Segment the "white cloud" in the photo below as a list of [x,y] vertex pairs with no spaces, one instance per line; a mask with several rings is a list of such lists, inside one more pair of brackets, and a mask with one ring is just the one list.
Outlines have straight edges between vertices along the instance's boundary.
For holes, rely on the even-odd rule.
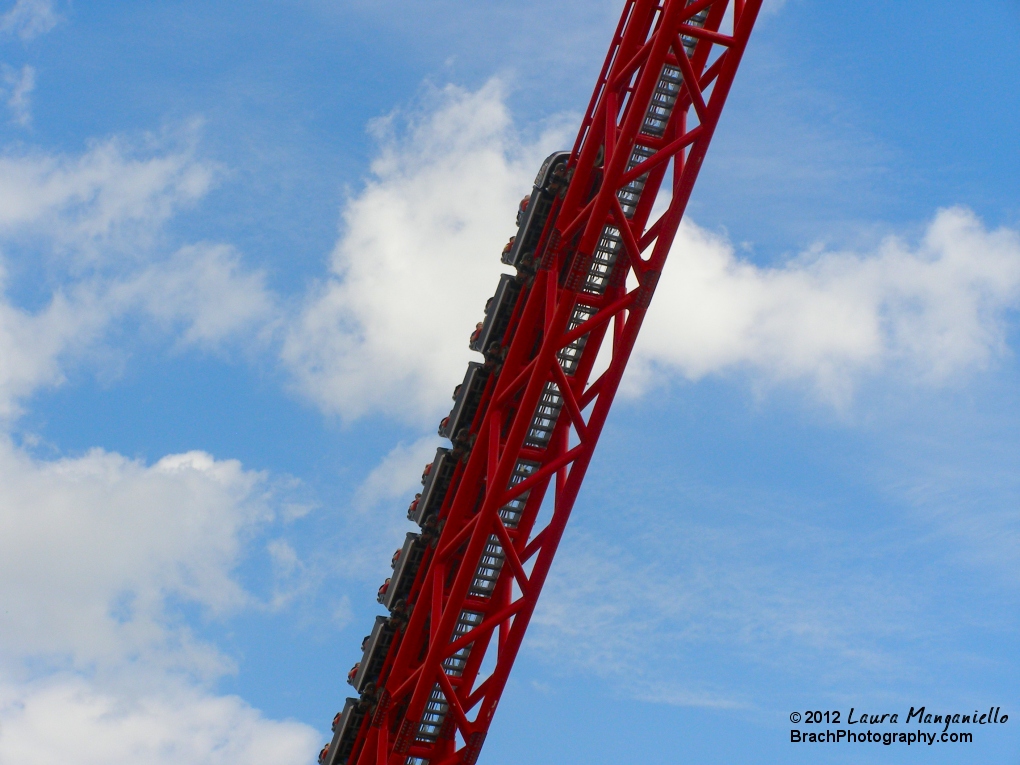
[[[199,683],[230,669],[230,661],[177,621],[168,601],[184,601],[221,613],[253,602],[231,574],[247,540],[269,514],[259,475],[201,453],[167,457],[152,466],[98,450],[77,458],[40,462],[6,441],[0,443],[0,579],[12,585],[0,592],[0,661],[13,669],[42,660],[68,669],[50,681],[0,679],[0,760],[45,761],[53,742],[41,720],[66,717],[96,762],[151,761],[219,762],[224,753],[260,761],[245,739],[265,737],[266,762],[308,757],[308,729],[263,721],[239,700],[213,696]],[[516,138],[497,82],[475,93],[446,89],[433,113],[413,119],[408,134],[385,133],[392,121],[379,124],[384,148],[366,188],[350,199],[328,279],[316,288],[287,334],[282,356],[303,392],[327,411],[351,418],[376,410],[412,419],[441,412],[468,356],[466,337],[497,280],[499,248],[513,229],[513,212],[544,153],[564,143],[554,132],[532,144]],[[782,267],[765,268],[737,259],[726,240],[685,223],[637,352],[632,384],[646,385],[662,374],[697,378],[734,369],[767,381],[808,381],[833,400],[845,400],[856,377],[896,367],[933,382],[986,364],[1005,349],[1003,311],[1015,304],[1020,281],[1017,234],[1005,230],[989,232],[968,211],[941,211],[916,248],[891,239],[873,254],[812,252]],[[67,360],[97,345],[114,319],[134,313],[171,330],[182,342],[210,346],[256,327],[272,326],[278,309],[261,273],[247,270],[230,247],[201,243],[161,256],[151,244],[172,212],[204,195],[216,171],[189,149],[135,151],[116,139],[95,146],[80,157],[0,156],[0,240],[7,248],[36,247],[64,279],[41,309],[16,306],[8,290],[0,306],[0,413],[9,417],[38,386],[60,383]],[[620,664],[634,645],[648,643],[671,650],[657,635],[667,621],[638,622],[635,615],[665,608],[663,619],[707,623],[716,636],[733,627],[766,633],[769,641],[844,648],[856,637],[854,617],[798,590],[769,591],[767,562],[731,574],[731,603],[713,601],[725,569],[702,562],[679,573],[602,551],[564,558],[565,586],[537,618],[536,646],[551,635],[575,650],[574,660],[636,671],[643,697],[714,706],[741,703],[710,687],[659,681],[648,666]],[[402,508],[390,504],[414,489],[435,437],[398,447],[370,474],[353,499],[358,510],[384,510],[369,537],[348,535],[329,551],[332,567],[357,578],[385,573],[385,555],[403,536]],[[278,538],[266,546],[281,587],[267,605],[280,608],[300,591],[307,568],[290,542]],[[153,676],[148,692],[130,693],[88,673],[123,674]],[[674,645],[702,645],[707,635],[665,630]],[[747,552],[722,549],[707,534],[700,547],[735,561]],[[351,617],[343,597],[334,611],[339,624]],[[174,686],[164,680],[182,670],[193,679]],[[901,605],[890,595],[875,608]],[[857,660],[882,663],[878,651]]]
[[245,605],[248,596],[229,574],[241,555],[242,543],[270,514],[260,488],[262,476],[245,470],[235,461],[218,461],[200,451],[168,456],[151,466],[97,449],[83,456],[49,462],[35,460],[5,439],[0,442],[0,474],[4,488],[0,501],[0,576],[6,585],[0,593],[0,658],[12,661],[28,657],[66,659],[75,667],[115,664],[132,655],[163,655],[196,671],[221,670],[211,653],[168,625],[165,605],[168,598],[189,601],[218,613]]
[[216,168],[194,157],[195,127],[188,128],[182,146],[169,147],[153,138],[148,147],[135,148],[119,137],[96,144],[80,156],[52,155],[36,152],[15,154],[9,151],[0,157],[0,236],[12,242],[44,242],[49,255],[71,254],[77,264],[104,264],[131,254],[136,257],[145,252],[153,236],[174,212],[204,195],[210,188]]
[[196,605],[215,615],[251,605],[252,599],[233,574],[252,535],[272,517],[263,476],[200,452],[167,456],[151,466],[97,449],[77,457],[42,462],[2,439],[0,449],[0,579],[0,741],[0,763],[49,763],[63,751],[74,751],[76,761],[106,765],[134,762],[215,764],[241,760],[259,763],[307,763],[312,759],[319,734],[302,724],[268,721],[238,698],[218,696],[206,689],[208,682],[233,669],[232,662],[213,646],[195,638],[174,610],[178,603]]
[[966,370],[985,368],[992,359],[1005,352],[1006,312],[1020,301],[1020,235],[1010,229],[987,230],[970,210],[955,208],[939,211],[916,247],[890,237],[872,254],[813,251],[781,267],[760,267],[736,257],[729,242],[688,222],[681,226],[629,370],[631,390],[643,388],[656,373],[671,373],[694,379],[730,370],[745,369],[761,382],[808,381],[826,400],[846,402],[860,376],[900,369],[916,381],[938,384]]
[[[79,456],[45,461],[16,446],[4,432],[27,398],[41,387],[60,384],[70,363],[89,362],[115,328],[130,319],[166,330],[180,345],[215,347],[224,340],[271,325],[276,309],[262,272],[247,269],[233,248],[204,242],[167,251],[163,225],[176,211],[200,198],[210,187],[216,168],[196,158],[193,126],[180,138],[150,138],[138,146],[118,137],[96,144],[79,156],[7,150],[0,161],[0,498],[0,762],[45,763],[71,750],[76,760],[106,765],[131,762],[218,763],[233,761],[308,763],[314,756],[319,734],[298,723],[268,721],[238,698],[215,695],[212,683],[235,668],[231,658],[194,634],[180,607],[197,608],[213,619],[246,608],[272,608],[283,598],[278,581],[265,604],[242,587],[234,574],[252,539],[274,515],[265,476],[198,451],[168,456],[151,465],[98,449]],[[277,580],[294,587],[293,550],[282,540],[269,548]],[[31,69],[19,95],[26,118]]]
[[20,70],[16,70],[4,64],[3,69],[3,79],[9,90],[7,104],[12,113],[14,122],[23,127],[28,127],[31,122],[31,109],[30,96],[35,87],[35,69],[29,65],[24,65]]
[[60,677],[44,682],[23,685],[0,683],[0,762],[21,765],[47,765],[65,758],[72,751],[74,761],[83,765],[132,765],[141,762],[157,765],[223,765],[242,761],[254,765],[304,765],[312,761],[318,742],[318,733],[300,723],[269,721],[237,697],[215,697],[186,688],[166,688],[158,694],[127,698],[99,691],[79,678]]
[[[209,684],[234,668],[232,659],[195,635],[176,607],[183,603],[215,616],[264,605],[240,586],[233,573],[252,537],[272,515],[263,476],[200,452],[168,456],[151,465],[97,449],[82,456],[49,461],[36,459],[0,435],[0,581],[0,762],[52,762],[56,751],[73,750],[77,760],[99,763],[156,762],[218,763],[235,760],[302,763],[312,760],[319,735],[303,724],[267,721],[238,698],[215,696]],[[262,272],[247,270],[233,248],[201,242],[165,255],[161,246],[163,224],[177,209],[198,199],[209,188],[214,170],[194,157],[191,139],[168,148],[155,139],[139,150],[116,138],[96,145],[79,157],[10,152],[0,158],[0,244],[4,248],[0,284],[0,417],[9,421],[36,389],[60,383],[69,364],[88,360],[114,325],[131,316],[169,331],[182,344],[212,347],[253,327],[268,327],[275,309]],[[34,290],[43,294],[42,307],[20,305],[18,299]],[[287,563],[284,542],[271,550],[274,563]],[[277,565],[276,579],[293,579],[286,566]]]
[[62,18],[54,11],[52,0],[17,0],[13,7],[0,17],[0,31],[18,35],[25,40],[29,40],[53,29]]
[[518,200],[528,191],[543,155],[562,145],[565,139],[554,130],[533,144],[522,144],[514,132],[498,80],[473,93],[450,86],[437,95],[438,105],[427,115],[414,118],[406,135],[396,136],[389,130],[392,120],[376,125],[383,138],[383,151],[373,165],[373,179],[347,203],[343,216],[344,231],[332,255],[330,278],[317,289],[284,344],[283,359],[294,372],[300,389],[326,411],[352,418],[373,410],[414,419],[439,414],[470,356],[466,342],[498,280],[501,248],[515,229],[514,217]]
[[[759,266],[737,256],[729,241],[686,220],[681,227],[625,382],[632,394],[669,375],[695,380],[713,374],[743,370],[755,385],[808,384],[826,401],[845,406],[861,378],[894,374],[913,383],[945,384],[961,373],[984,368],[1005,351],[1005,313],[1020,300],[1020,236],[1010,229],[988,230],[964,207],[940,210],[916,246],[891,237],[872,252],[828,252],[818,247],[783,265]],[[448,87],[432,112],[413,121],[407,134],[395,135],[388,120],[381,154],[373,166],[374,179],[345,206],[343,233],[333,253],[330,278],[318,287],[287,336],[282,355],[302,391],[326,411],[350,418],[375,410],[414,420],[439,414],[469,355],[465,339],[496,281],[499,248],[513,229],[512,212],[543,152],[558,142],[546,137],[536,145],[523,146],[515,137],[498,82],[472,93]]]

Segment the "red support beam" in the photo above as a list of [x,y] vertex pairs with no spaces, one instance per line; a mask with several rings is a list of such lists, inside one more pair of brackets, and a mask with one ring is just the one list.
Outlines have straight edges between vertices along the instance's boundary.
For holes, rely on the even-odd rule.
[[[562,199],[556,199],[530,268],[519,273],[522,286],[509,328],[505,355],[490,362],[491,376],[470,429],[473,438],[455,447],[459,462],[429,537],[430,543],[400,619],[378,681],[363,698],[363,706],[375,708],[358,730],[348,765],[407,765],[415,757],[435,765],[475,762],[533,613],[596,446],[763,0],[736,0],[732,6],[732,29],[720,30],[731,0],[627,0],[569,160],[570,182]],[[664,188],[672,195],[665,213],[649,226],[650,213],[670,167],[673,175]],[[592,377],[599,351],[608,355],[608,367]],[[481,676],[486,651],[491,655],[489,675]],[[627,292],[628,276],[641,286]]]

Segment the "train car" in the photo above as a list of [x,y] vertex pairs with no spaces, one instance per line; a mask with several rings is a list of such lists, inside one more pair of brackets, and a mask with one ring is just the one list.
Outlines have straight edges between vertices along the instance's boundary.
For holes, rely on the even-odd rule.
[[407,533],[403,546],[393,563],[394,571],[381,602],[391,612],[395,610],[401,602],[405,602],[407,597],[411,590],[427,546],[421,535],[413,533]]
[[396,631],[386,616],[377,616],[372,630],[366,642],[362,659],[349,683],[359,692],[363,694],[371,690],[378,678],[394,635]]
[[476,362],[470,362],[462,382],[456,389],[455,402],[448,417],[443,420],[439,428],[439,435],[453,441],[464,440],[460,431],[469,429],[476,413],[487,382],[490,372],[483,364]]
[[344,708],[336,717],[332,726],[334,735],[330,743],[323,751],[319,759],[320,765],[347,765],[351,757],[358,733],[367,712],[366,705],[358,699],[352,698],[347,698]]
[[547,158],[541,167],[526,207],[520,217],[519,229],[509,249],[504,252],[501,259],[506,264],[525,271],[532,266],[531,260],[538,245],[556,197],[567,182],[566,165],[571,152],[555,152]]
[[427,520],[438,513],[451,482],[457,461],[450,449],[442,448],[437,449],[436,455],[432,463],[426,468],[426,472],[423,478],[423,488],[421,494],[412,505],[408,518],[420,526],[424,525]]
[[488,301],[482,326],[470,344],[470,348],[489,357],[502,341],[512,316],[523,285],[515,276],[508,274],[502,274],[493,297]]

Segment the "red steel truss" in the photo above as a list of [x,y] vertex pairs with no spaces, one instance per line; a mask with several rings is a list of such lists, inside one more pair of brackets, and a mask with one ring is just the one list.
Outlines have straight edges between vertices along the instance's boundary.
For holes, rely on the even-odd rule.
[[439,512],[423,528],[412,587],[388,619],[379,618],[367,651],[375,651],[376,676],[335,720],[336,734],[320,760],[329,765],[446,765],[475,763],[541,591],[763,0],[628,0],[534,254],[517,265],[519,292],[499,353],[487,355],[485,385],[467,435],[460,433],[449,456],[454,468]]

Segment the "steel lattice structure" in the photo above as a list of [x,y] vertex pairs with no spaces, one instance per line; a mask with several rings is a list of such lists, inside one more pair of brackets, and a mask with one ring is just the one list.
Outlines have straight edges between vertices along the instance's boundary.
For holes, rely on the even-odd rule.
[[[452,440],[425,472],[422,491],[408,512],[421,526],[394,558],[394,573],[379,595],[391,614],[379,617],[348,680],[360,691],[334,720],[334,738],[319,758],[324,765],[443,765],[475,763],[541,591],[734,78],[763,0],[628,0],[573,149],[549,157],[519,215],[520,230],[502,258],[517,271],[503,276],[471,344],[485,359],[471,364],[440,433]],[[663,211],[652,220],[656,200]]]

